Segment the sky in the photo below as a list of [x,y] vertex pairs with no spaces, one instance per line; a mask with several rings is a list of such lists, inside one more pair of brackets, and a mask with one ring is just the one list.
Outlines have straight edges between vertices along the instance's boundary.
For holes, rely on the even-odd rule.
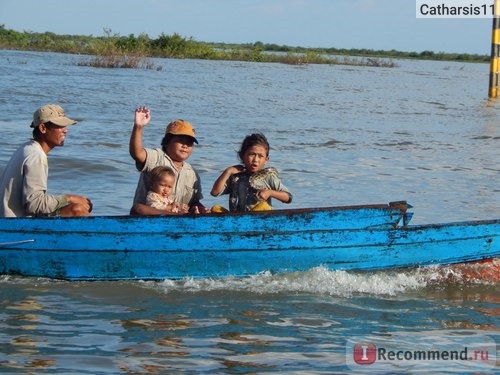
[[[146,34],[153,39],[162,34],[170,35],[176,33],[183,37],[205,42],[246,43],[260,42],[291,46],[331,48],[362,48],[374,50],[395,50],[409,52],[419,52],[426,51],[490,55],[492,23],[491,18],[443,18],[433,19],[416,17],[416,0],[0,0],[0,25],[17,31],[50,32],[61,34],[103,36],[106,30],[122,36]],[[486,4],[494,0],[484,0]]]

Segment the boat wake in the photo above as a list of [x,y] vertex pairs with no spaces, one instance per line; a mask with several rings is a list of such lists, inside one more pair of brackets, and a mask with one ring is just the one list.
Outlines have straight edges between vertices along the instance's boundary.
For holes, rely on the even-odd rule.
[[[445,287],[455,285],[495,285],[500,282],[500,258],[490,260],[464,264],[427,267],[400,270],[360,272],[337,270],[333,271],[325,267],[316,267],[304,272],[296,272],[281,274],[274,274],[266,272],[247,277],[201,278],[168,279],[160,281],[127,281],[143,287],[154,289],[162,293],[168,293],[227,292],[242,292],[262,294],[293,293],[305,293],[346,297],[363,295],[384,296],[393,296],[423,289],[429,287]],[[37,284],[82,283],[77,281],[67,281],[38,278],[7,276],[0,276],[0,284],[32,284],[35,279]],[[108,281],[112,283],[118,281]]]
[[187,278],[179,280],[164,280],[160,282],[145,282],[166,293],[171,292],[190,292],[223,291],[245,292],[265,294],[272,293],[308,293],[347,297],[364,294],[369,295],[392,296],[402,293],[414,291],[432,286],[447,286],[451,284],[476,285],[493,285],[500,282],[500,258],[486,261],[465,264],[417,268],[410,270],[385,271],[371,272],[333,271],[323,267],[317,267],[304,272],[298,272],[276,275],[266,272],[249,277],[242,278],[232,277],[214,279],[210,278],[200,279]]

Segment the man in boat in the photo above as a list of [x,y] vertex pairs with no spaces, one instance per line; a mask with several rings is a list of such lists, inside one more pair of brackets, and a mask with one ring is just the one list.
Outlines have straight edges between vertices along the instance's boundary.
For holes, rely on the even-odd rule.
[[134,124],[130,139],[129,148],[130,155],[135,161],[137,170],[141,172],[135,194],[133,205],[130,213],[134,215],[172,215],[172,211],[159,209],[146,205],[146,199],[148,188],[148,173],[157,166],[168,166],[175,172],[175,182],[173,194],[176,202],[187,207],[190,213],[207,213],[211,211],[201,203],[202,196],[201,181],[199,175],[187,161],[193,151],[194,143],[198,143],[193,126],[188,122],[180,119],[170,122],[167,126],[160,148],[143,148],[143,131],[151,118],[150,108],[140,107],[135,110]]
[[48,104],[37,109],[33,115],[33,120],[30,125],[33,130],[33,140],[29,141],[18,148],[6,166],[0,181],[0,217],[61,216],[67,217],[76,216],[88,216],[92,210],[92,204],[89,199],[84,196],[69,194],[52,195],[47,193],[48,171],[48,154],[54,147],[63,146],[68,130],[68,126],[78,123],[66,116],[62,107],[55,104]]

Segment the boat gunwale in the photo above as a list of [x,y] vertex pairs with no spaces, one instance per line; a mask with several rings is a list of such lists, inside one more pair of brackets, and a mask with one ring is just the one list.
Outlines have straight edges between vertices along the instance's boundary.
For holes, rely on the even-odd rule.
[[159,215],[97,215],[82,217],[63,217],[59,216],[45,217],[10,217],[0,218],[0,220],[75,220],[110,219],[138,219],[145,218],[149,219],[162,218],[176,219],[181,218],[206,217],[211,216],[217,217],[236,216],[252,216],[256,215],[275,216],[285,215],[285,216],[305,214],[325,211],[340,211],[370,209],[395,210],[400,210],[403,216],[407,214],[407,210],[413,206],[405,201],[394,201],[394,202],[375,204],[349,205],[336,206],[314,207],[292,208],[275,209],[263,211],[231,212],[233,211],[202,213],[197,214],[193,213],[169,215],[165,214]]

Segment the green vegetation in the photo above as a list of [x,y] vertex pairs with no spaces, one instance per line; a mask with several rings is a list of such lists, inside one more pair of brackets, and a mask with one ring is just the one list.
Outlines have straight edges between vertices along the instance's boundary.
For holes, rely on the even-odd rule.
[[390,67],[398,66],[390,59],[418,59],[469,62],[490,62],[490,56],[465,54],[437,53],[430,51],[417,52],[379,51],[364,49],[309,48],[284,46],[259,42],[251,44],[234,44],[199,42],[191,38],[187,39],[177,34],[169,35],[161,34],[157,39],[152,39],[146,34],[121,36],[105,29],[102,37],[71,35],[58,35],[51,33],[17,32],[0,25],[0,49],[8,49],[59,52],[85,55],[78,65],[114,68],[135,68],[160,69],[150,61],[150,57],[177,58],[266,62],[293,64],[333,64]]

